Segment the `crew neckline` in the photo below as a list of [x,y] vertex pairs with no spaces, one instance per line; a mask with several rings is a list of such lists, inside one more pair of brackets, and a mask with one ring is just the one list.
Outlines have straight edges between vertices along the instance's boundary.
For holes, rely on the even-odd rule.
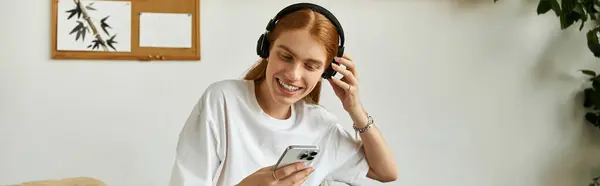
[[281,123],[287,123],[291,125],[294,124],[297,116],[296,105],[296,103],[292,104],[291,107],[291,113],[289,118],[283,119],[276,118],[266,113],[262,108],[259,103],[257,99],[255,84],[255,80],[245,80],[249,89],[249,96],[250,98],[255,111],[266,119]]

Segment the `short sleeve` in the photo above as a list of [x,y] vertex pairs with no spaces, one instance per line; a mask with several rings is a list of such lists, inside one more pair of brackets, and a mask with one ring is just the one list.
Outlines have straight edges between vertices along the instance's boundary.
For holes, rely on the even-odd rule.
[[332,149],[335,149],[335,153],[333,161],[335,161],[333,170],[327,178],[337,182],[345,183],[349,185],[361,185],[361,183],[366,177],[369,170],[369,166],[367,162],[362,144],[360,141],[354,139],[350,133],[345,130],[338,124],[334,127],[331,141],[333,145]]
[[171,174],[169,186],[201,186],[214,185],[213,180],[221,163],[223,151],[221,145],[224,141],[224,136],[221,127],[214,122],[214,115],[213,111],[219,109],[210,106],[213,101],[209,99],[209,94],[205,93],[195,106],[186,121],[180,133],[176,149],[176,157]]

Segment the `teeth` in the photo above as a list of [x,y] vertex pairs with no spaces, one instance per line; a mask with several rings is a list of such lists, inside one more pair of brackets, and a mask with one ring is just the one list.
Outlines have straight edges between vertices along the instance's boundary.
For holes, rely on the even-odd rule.
[[277,81],[280,82],[278,83],[284,87],[284,89],[285,89],[289,91],[294,91],[298,90],[298,87],[297,87],[290,85],[284,84],[281,80]]

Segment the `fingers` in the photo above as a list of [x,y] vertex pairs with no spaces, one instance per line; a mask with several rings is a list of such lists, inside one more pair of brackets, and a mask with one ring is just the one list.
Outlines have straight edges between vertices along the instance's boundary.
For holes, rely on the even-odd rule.
[[298,171],[300,171],[306,168],[304,163],[303,162],[299,162],[297,163],[291,164],[278,169],[274,171],[275,176],[279,179],[282,179],[289,176]]
[[355,68],[355,64],[351,61],[351,59],[343,57],[339,58],[341,57],[336,57],[335,60],[337,62],[344,65],[345,66],[350,70],[353,70]]
[[344,79],[348,81],[348,82],[352,84],[356,84],[357,82],[357,80],[353,73],[348,69],[345,69],[338,65],[334,64],[332,64],[332,68],[336,71],[340,73],[345,77],[341,78]]
[[339,57],[334,58],[336,62],[337,62],[345,66],[346,66],[346,68],[356,76],[357,76],[356,68],[355,64],[351,58],[346,54],[344,54],[341,58]]
[[331,78],[330,81],[331,82],[341,89],[343,89],[343,91],[347,91],[348,92],[352,91],[357,87],[353,86],[351,88],[350,84],[347,83],[339,79]]
[[275,166],[276,165],[274,165],[270,166],[264,167],[258,170],[257,172],[261,172],[272,171]]
[[308,178],[308,176],[306,177],[295,184],[292,186],[299,186],[303,184]]
[[346,79],[351,80],[353,84],[357,82],[358,78],[355,66],[351,59],[342,57],[343,58],[337,58],[336,56],[335,60],[342,65],[343,65],[347,68],[343,68],[339,65],[334,64],[336,63],[332,63],[332,68],[338,72],[344,75],[344,78],[341,79]]
[[[303,184],[308,178],[309,176],[308,175],[306,176],[302,179],[294,184],[293,186],[299,186]],[[309,174],[310,176],[310,173]]]
[[283,183],[286,185],[301,185],[308,177],[314,170],[313,166],[300,171],[298,171],[286,177],[287,178],[280,179],[279,183]]

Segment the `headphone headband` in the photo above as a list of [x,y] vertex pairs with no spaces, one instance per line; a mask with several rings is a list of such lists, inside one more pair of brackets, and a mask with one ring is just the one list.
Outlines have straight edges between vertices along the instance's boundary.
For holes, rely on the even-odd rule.
[[[344,53],[344,47],[345,39],[344,32],[341,25],[335,16],[329,11],[323,7],[315,4],[309,3],[296,3],[286,7],[276,14],[274,18],[270,20],[266,28],[267,31],[259,37],[256,50],[258,55],[263,58],[267,58],[269,55],[269,48],[270,44],[268,40],[268,36],[270,32],[274,29],[277,23],[282,17],[295,11],[307,8],[317,12],[321,14],[331,21],[335,28],[338,33],[339,38],[340,42],[338,46],[338,51],[336,55],[338,57],[342,57]],[[331,66],[327,67],[322,75],[322,77],[327,79],[333,77],[337,73]],[[334,60],[331,63],[340,64]]]
[[345,42],[345,38],[343,29],[341,25],[335,16],[328,10],[321,6],[315,4],[309,3],[296,3],[298,4],[293,4],[286,7],[276,14],[276,16],[272,19],[270,21],[266,28],[267,31],[273,31],[274,28],[276,24],[282,17],[295,11],[303,9],[308,8],[321,14],[331,21],[335,28],[338,33],[340,40],[340,46],[343,48]]

